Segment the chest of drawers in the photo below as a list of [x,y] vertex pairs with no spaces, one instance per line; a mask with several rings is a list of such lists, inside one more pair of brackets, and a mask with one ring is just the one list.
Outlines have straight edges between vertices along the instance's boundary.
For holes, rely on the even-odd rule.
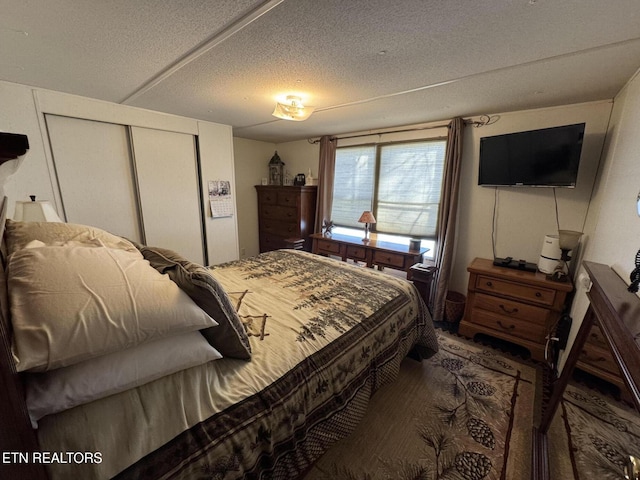
[[311,252],[311,241],[308,237],[314,230],[317,186],[255,186],[258,197],[259,237],[260,252],[264,252],[288,247],[287,239],[304,239],[303,249]]
[[464,317],[459,326],[459,333],[472,339],[476,333],[481,333],[503,339],[527,348],[534,359],[544,361],[544,351],[547,336],[554,326],[563,310],[567,294],[573,289],[572,284],[547,280],[545,275],[539,272],[530,272],[494,266],[492,260],[477,258],[467,267],[470,274],[467,299]]

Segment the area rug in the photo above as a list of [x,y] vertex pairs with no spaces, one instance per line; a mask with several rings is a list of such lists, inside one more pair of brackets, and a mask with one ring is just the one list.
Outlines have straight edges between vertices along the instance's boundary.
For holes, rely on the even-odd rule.
[[548,436],[551,479],[584,480],[590,479],[607,480],[616,480],[624,478],[623,470],[629,454],[640,457],[640,418],[635,410],[607,395],[582,385],[568,385],[559,409],[555,416]]
[[531,460],[531,435],[538,393],[541,388],[541,370],[534,366],[444,332],[439,332],[440,352],[430,359],[419,362],[409,359],[403,361],[400,376],[394,383],[379,390],[372,399],[368,413],[352,435],[336,444],[321,458],[307,475],[304,480],[327,480],[331,479],[366,480],[435,480],[454,479],[475,480],[488,479],[529,480]]

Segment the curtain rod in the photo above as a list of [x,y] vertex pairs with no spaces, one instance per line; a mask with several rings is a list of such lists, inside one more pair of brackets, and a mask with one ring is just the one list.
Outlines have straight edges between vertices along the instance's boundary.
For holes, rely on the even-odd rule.
[[[422,127],[393,130],[375,133],[371,133],[345,136],[333,136],[330,141],[366,137],[377,135],[396,133],[400,133],[434,129],[438,128],[449,127],[449,123],[441,124]],[[464,123],[468,125],[472,125],[477,128],[495,123],[499,120],[499,116],[481,115],[479,120],[464,119]],[[320,139],[308,139],[308,143],[315,144],[320,143]]]

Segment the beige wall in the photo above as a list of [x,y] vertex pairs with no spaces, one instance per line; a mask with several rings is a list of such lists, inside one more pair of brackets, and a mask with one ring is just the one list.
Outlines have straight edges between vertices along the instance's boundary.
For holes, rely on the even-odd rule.
[[[636,209],[636,199],[640,190],[640,162],[637,155],[640,150],[640,139],[637,134],[637,126],[640,121],[640,77],[637,73],[614,99],[614,105],[604,147],[602,164],[599,172],[590,206],[585,229],[586,238],[583,259],[620,267],[620,271],[626,272],[625,278],[634,267],[634,258],[640,246],[640,221]],[[578,280],[571,312],[573,321],[569,337],[567,349],[560,357],[558,366],[562,369],[589,304],[586,294],[586,287]]]
[[319,149],[318,144],[310,144],[307,140],[277,144],[238,138],[234,138],[235,163],[238,215],[239,249],[241,258],[257,255],[259,250],[257,201],[256,191],[254,186],[260,184],[263,177],[268,177],[268,164],[276,149],[285,165],[285,171],[288,171],[292,178],[299,173],[307,174],[311,167],[313,177],[317,176]]
[[233,139],[236,188],[236,201],[238,209],[237,217],[238,227],[238,235],[240,258],[244,258],[257,255],[259,251],[257,201],[257,195],[254,186],[260,184],[263,177],[268,177],[268,163],[275,150],[275,144],[245,139],[237,137]]
[[[479,147],[480,137],[526,130],[586,122],[586,132],[578,180],[576,189],[556,189],[561,229],[582,230],[589,210],[589,202],[599,162],[612,105],[611,101],[604,101],[542,109],[498,114],[498,121],[491,125],[479,128],[468,127],[465,133],[460,198],[460,211],[454,268],[450,289],[465,292],[468,280],[467,265],[476,257],[493,258],[491,231],[495,189],[477,186]],[[496,254],[537,263],[544,237],[557,231],[553,190],[548,188],[499,188],[498,192],[496,242]],[[267,163],[276,149],[291,174],[312,172],[317,177],[319,149],[318,144],[311,144],[306,140],[277,144],[235,139],[236,180],[238,187],[240,250],[245,249],[247,255],[258,253],[257,226],[257,206],[253,187],[267,172]],[[441,135],[445,132],[428,130],[415,135]]]
[[[558,204],[560,229],[582,231],[587,215],[590,197],[599,162],[608,121],[612,105],[610,101],[590,103],[500,114],[499,119],[495,124],[478,128],[468,127],[465,134],[460,190],[459,219],[455,261],[450,289],[465,292],[467,288],[468,274],[465,267],[476,257],[493,258],[492,241],[492,224],[494,203],[496,191],[493,187],[482,187],[477,185],[479,157],[479,143],[481,137],[568,124],[586,122],[585,135],[576,189],[556,188]],[[530,262],[537,263],[545,235],[557,233],[553,188],[504,187],[497,190],[496,257],[510,256],[516,259],[525,259]]]

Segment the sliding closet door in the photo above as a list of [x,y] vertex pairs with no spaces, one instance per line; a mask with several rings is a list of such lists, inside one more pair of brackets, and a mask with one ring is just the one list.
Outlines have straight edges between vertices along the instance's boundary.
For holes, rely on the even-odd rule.
[[45,117],[52,150],[54,163],[67,222],[95,226],[124,237],[140,242],[141,235],[128,135],[128,131],[126,126],[47,114]]
[[131,127],[135,167],[137,174],[139,196],[146,241],[146,245],[170,248],[192,261],[201,264],[205,264],[201,209],[195,139],[193,135],[136,127]]

